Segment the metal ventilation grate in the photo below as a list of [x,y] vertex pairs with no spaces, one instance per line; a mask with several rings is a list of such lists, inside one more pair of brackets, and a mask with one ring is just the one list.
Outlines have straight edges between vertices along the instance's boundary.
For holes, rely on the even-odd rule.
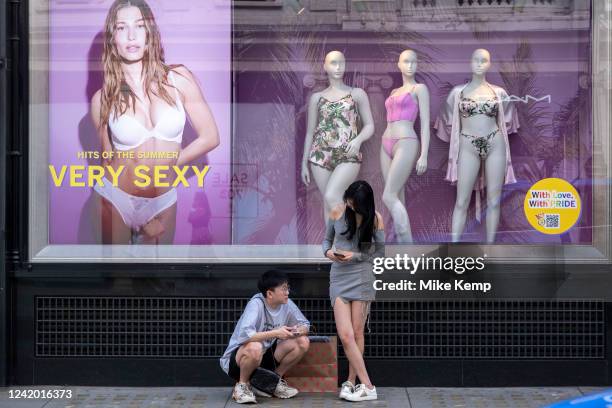
[[[522,301],[378,301],[373,304],[370,321],[371,333],[366,334],[366,356],[380,358],[460,358],[517,359],[585,359],[604,358],[604,303],[600,301]],[[40,357],[135,357],[208,358],[219,357],[224,351],[235,324],[248,300],[244,298],[122,297],[37,297],[36,355]],[[335,334],[335,327],[329,299],[293,299],[311,321],[318,334]]]

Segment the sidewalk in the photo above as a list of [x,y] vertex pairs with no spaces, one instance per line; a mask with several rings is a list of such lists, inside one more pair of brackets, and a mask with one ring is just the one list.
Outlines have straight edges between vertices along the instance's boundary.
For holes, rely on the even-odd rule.
[[[558,401],[598,391],[600,387],[545,387],[541,388],[379,388],[379,401],[352,403],[339,400],[336,394],[301,394],[289,400],[258,398],[258,406],[280,408],[374,407],[397,408],[537,408]],[[231,396],[231,388],[227,387],[179,388],[77,387],[20,387],[0,388],[0,408],[124,408],[165,407],[172,408],[205,408],[255,406],[254,404],[241,405],[233,403]],[[9,399],[9,390],[51,390],[63,389],[72,391],[72,399]]]

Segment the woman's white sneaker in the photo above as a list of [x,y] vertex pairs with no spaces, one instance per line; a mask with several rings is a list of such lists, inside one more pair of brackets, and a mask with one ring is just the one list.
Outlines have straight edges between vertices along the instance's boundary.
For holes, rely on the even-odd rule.
[[248,384],[239,382],[235,385],[232,396],[236,403],[242,404],[245,403],[255,403],[257,402],[255,397]]
[[349,401],[355,402],[373,400],[377,400],[377,394],[375,386],[371,390],[363,384],[359,384],[355,389],[355,391],[344,398]]
[[347,396],[354,392],[355,386],[350,381],[346,381],[341,385],[341,389],[339,394],[339,398],[342,399],[346,399]]

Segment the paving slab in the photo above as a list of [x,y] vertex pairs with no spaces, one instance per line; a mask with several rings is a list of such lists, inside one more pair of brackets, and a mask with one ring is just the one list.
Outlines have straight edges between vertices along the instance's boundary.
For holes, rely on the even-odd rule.
[[[563,387],[479,388],[404,388],[378,387],[379,400],[374,401],[355,403],[339,400],[336,393],[301,393],[297,397],[287,400],[273,399],[258,397],[258,406],[269,408],[359,408],[365,407],[382,408],[530,408],[538,408],[563,400],[607,389],[603,387]],[[91,387],[60,386],[21,386],[0,389],[0,408],[170,408],[235,408],[243,405],[235,404],[231,399],[231,387]],[[72,399],[9,399],[9,390],[59,390],[69,388],[72,392]]]
[[[142,408],[146,407],[157,408],[221,408],[225,406],[229,396],[227,387],[191,387],[187,388],[177,387],[77,387],[73,386],[61,387],[21,387],[25,389],[68,389],[72,391],[72,398],[56,399],[43,399],[23,401],[12,400],[8,398],[8,389],[0,389],[0,408]],[[9,387],[12,391],[20,387]]]
[[[384,387],[377,389],[378,395],[378,400],[374,401],[360,402],[355,403],[338,399],[337,393],[300,393],[296,397],[286,400],[282,400],[274,398],[267,398],[257,397],[258,406],[269,408],[360,408],[368,407],[377,408],[411,408],[408,399],[405,388]],[[235,403],[231,397],[225,408],[231,408],[244,407],[244,405]]]
[[540,408],[552,403],[582,395],[578,387],[553,387],[549,388],[543,387],[538,388],[524,387],[510,387],[506,388],[406,388],[412,408],[534,408]]
[[579,389],[583,395],[592,394],[605,391],[608,390],[612,390],[612,387],[599,387],[591,386],[593,387],[585,386],[580,386]]

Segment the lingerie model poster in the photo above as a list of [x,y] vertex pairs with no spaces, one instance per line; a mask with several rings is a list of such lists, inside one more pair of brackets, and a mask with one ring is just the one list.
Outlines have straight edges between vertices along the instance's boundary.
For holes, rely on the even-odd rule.
[[49,7],[49,89],[48,194],[49,245],[99,244],[103,245],[205,245],[230,243],[230,202],[225,180],[229,180],[231,85],[231,10],[228,1],[207,2],[188,0],[179,2],[136,0],[117,0],[113,1],[72,3],[50,2]]

